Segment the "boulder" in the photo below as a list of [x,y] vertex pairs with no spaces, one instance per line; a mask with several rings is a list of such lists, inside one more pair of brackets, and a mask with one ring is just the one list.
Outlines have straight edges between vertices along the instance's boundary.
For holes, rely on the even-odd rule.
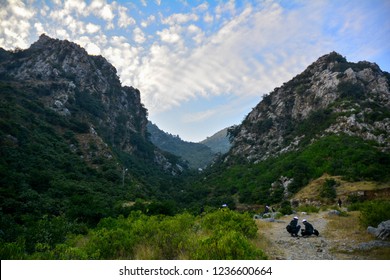
[[375,228],[370,226],[367,228],[367,232],[371,234],[376,236],[376,238],[383,240],[390,239],[390,220],[388,220],[380,223],[377,228]]

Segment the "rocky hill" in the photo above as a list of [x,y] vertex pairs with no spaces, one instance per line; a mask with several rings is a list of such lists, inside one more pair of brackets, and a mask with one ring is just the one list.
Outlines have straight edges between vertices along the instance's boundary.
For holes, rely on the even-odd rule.
[[390,80],[389,73],[384,72],[374,63],[364,61],[356,63],[349,62],[339,54],[333,52],[321,57],[300,74],[265,96],[261,102],[250,112],[241,125],[230,130],[230,134],[234,139],[233,146],[230,153],[230,157],[243,157],[249,162],[258,162],[277,155],[298,149],[326,135],[343,133],[352,136],[356,136],[368,141],[373,141],[377,147],[384,151],[388,151],[390,147],[390,92],[389,88]]
[[[38,41],[31,45],[29,49],[12,52],[1,51],[0,72],[0,80],[29,93],[31,97],[42,103],[43,107],[52,111],[64,122],[69,122],[71,126],[76,127],[83,134],[84,138],[95,139],[95,148],[100,152],[95,153],[109,158],[114,155],[105,147],[110,146],[127,153],[140,155],[148,158],[170,172],[177,173],[181,168],[169,162],[159,150],[152,147],[146,138],[147,112],[140,100],[140,92],[132,87],[122,86],[116,73],[116,69],[101,56],[91,56],[82,48],[76,44],[71,42],[54,39],[42,34]],[[86,151],[87,147],[83,152],[90,155],[92,151]],[[150,146],[149,150],[145,146]],[[94,160],[89,156],[89,160]]]
[[[231,149],[210,172],[206,179],[199,183],[210,187],[221,199],[236,204],[262,204],[279,203],[283,201],[289,202],[294,194],[309,183],[325,174],[341,177],[351,182],[368,181],[383,182],[388,185],[390,164],[390,74],[383,71],[374,63],[364,61],[356,63],[349,62],[339,54],[333,52],[321,57],[300,74],[263,97],[262,101],[249,113],[241,124],[228,130],[229,138],[233,140]],[[231,194],[230,201],[226,194]]]

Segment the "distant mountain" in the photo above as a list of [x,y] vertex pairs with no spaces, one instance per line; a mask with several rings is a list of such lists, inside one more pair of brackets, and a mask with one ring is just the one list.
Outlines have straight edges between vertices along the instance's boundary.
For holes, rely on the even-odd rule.
[[183,140],[178,136],[175,136],[159,129],[156,125],[151,122],[147,123],[147,129],[150,136],[150,141],[162,150],[169,152],[179,157],[188,163],[189,167],[193,169],[204,168],[211,163],[215,156],[215,152],[214,152],[206,145],[199,143],[188,142]]
[[227,133],[229,128],[226,128],[219,131],[213,135],[200,142],[200,143],[205,145],[209,147],[215,153],[219,153],[224,154],[228,152],[231,146]]
[[290,199],[292,195],[313,180],[325,174],[340,176],[349,181],[371,180],[381,182],[390,182],[390,74],[381,70],[375,63],[364,61],[356,63],[349,62],[340,54],[333,52],[321,57],[300,74],[263,97],[262,101],[251,111],[240,125],[228,129],[229,138],[232,139],[232,146],[228,153],[210,170],[206,180],[202,180],[199,185],[212,187],[215,195],[225,193],[223,199],[228,200],[227,194],[231,194],[230,202],[237,198],[236,203],[255,203],[268,204]]

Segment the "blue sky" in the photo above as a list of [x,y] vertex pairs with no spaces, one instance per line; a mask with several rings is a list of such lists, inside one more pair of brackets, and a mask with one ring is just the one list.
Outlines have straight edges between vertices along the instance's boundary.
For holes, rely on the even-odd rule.
[[225,127],[240,123],[263,96],[301,72],[319,57],[332,51],[337,51],[351,61],[355,62],[365,60],[378,63],[382,70],[390,72],[390,0],[290,0],[283,1],[269,0],[218,1],[198,0],[145,0],[123,1],[95,0],[0,0],[0,46],[6,49],[27,48],[43,33],[55,38],[73,41],[86,49],[92,55],[102,55],[117,68],[122,84],[137,87],[141,92],[141,98],[149,113],[149,119],[165,131],[179,136],[184,140],[198,142]]

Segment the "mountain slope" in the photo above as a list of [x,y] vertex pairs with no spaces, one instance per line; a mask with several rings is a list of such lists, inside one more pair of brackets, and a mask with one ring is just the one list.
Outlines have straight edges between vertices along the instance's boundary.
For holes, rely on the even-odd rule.
[[14,242],[23,240],[26,252],[34,252],[36,244],[50,246],[63,241],[67,233],[77,233],[84,228],[95,225],[104,217],[128,213],[132,208],[122,206],[131,201],[148,200],[148,213],[173,214],[180,201],[177,196],[183,180],[177,175],[184,171],[178,158],[157,148],[146,137],[147,111],[141,103],[139,90],[122,86],[113,66],[100,56],[90,56],[79,46],[73,43],[50,38],[43,35],[29,49],[12,52],[0,50],[0,212],[0,239],[5,242]]
[[376,64],[367,62],[351,63],[335,52],[321,57],[303,72],[268,95],[252,110],[240,125],[229,129],[229,137],[233,139],[232,148],[208,174],[207,179],[199,182],[212,188],[213,194],[227,200],[229,193],[231,203],[255,203],[266,204],[277,203],[287,199],[312,180],[320,177],[325,173],[336,176],[341,176],[350,181],[368,180],[389,182],[390,178],[390,92],[389,87],[390,75],[380,70]]
[[200,142],[200,143],[205,145],[209,147],[215,153],[219,153],[224,154],[228,152],[231,146],[231,144],[227,135],[228,129],[230,128],[226,128],[219,131],[213,135]]
[[303,72],[268,95],[250,112],[241,125],[231,130],[231,134],[234,138],[233,147],[230,154],[232,156],[244,157],[250,162],[260,161],[285,152],[294,150],[326,135],[343,133],[353,136],[357,136],[365,140],[374,140],[377,146],[384,150],[388,150],[390,146],[389,132],[390,124],[390,105],[389,74],[380,70],[376,64],[367,62],[351,63],[337,53],[333,52],[318,59]]
[[203,168],[207,167],[212,161],[215,156],[215,154],[210,148],[203,144],[184,141],[178,136],[174,136],[161,130],[153,123],[149,122],[147,126],[147,129],[150,134],[150,141],[162,150],[166,151],[175,155],[179,157],[183,160],[187,162],[190,168],[194,169]]

